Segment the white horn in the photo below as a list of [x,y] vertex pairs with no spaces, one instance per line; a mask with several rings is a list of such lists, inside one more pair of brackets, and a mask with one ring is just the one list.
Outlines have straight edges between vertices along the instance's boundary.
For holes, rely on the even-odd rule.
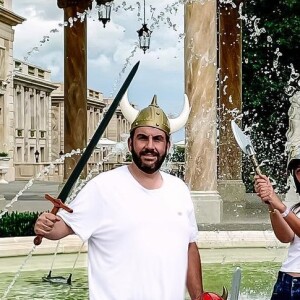
[[187,95],[185,93],[184,98],[184,105],[183,109],[181,113],[177,118],[173,119],[169,119],[170,125],[170,133],[173,133],[179,130],[183,127],[184,127],[188,119],[190,111],[189,102]]
[[139,111],[134,108],[129,102],[127,94],[127,91],[126,91],[120,102],[120,107],[122,112],[124,116],[127,120],[131,125],[136,118],[139,112]]

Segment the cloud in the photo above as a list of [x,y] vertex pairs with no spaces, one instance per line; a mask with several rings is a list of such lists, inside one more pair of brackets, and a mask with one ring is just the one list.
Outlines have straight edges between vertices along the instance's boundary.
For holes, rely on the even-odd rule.
[[[145,55],[142,50],[137,47],[138,41],[137,31],[143,25],[143,3],[139,4],[134,0],[120,2],[116,1],[110,22],[106,24],[106,28],[99,22],[94,0],[92,10],[88,16],[87,34],[88,56],[88,87],[103,92],[105,96],[113,96],[136,61],[141,60],[140,67],[129,89],[133,100],[140,107],[148,106],[153,94],[158,94],[160,105],[169,113],[177,114],[181,108],[183,91],[183,4],[174,4],[169,0],[162,1],[156,0],[147,3],[146,10],[146,22],[153,31],[150,48]],[[28,61],[36,65],[51,70],[53,81],[63,81],[63,49],[64,45],[63,36],[63,10],[58,8],[56,1],[42,0],[27,0],[17,1],[12,1],[14,12],[28,19],[24,23],[15,27],[14,57],[24,60],[28,56]]]

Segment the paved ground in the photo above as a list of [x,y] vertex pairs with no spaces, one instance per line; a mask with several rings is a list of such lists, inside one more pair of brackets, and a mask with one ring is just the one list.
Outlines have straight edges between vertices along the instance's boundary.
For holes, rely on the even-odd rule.
[[32,185],[29,181],[14,181],[7,184],[0,184],[0,198],[0,209],[11,203],[13,200],[12,206],[7,210],[12,211],[40,211],[51,210],[52,205],[49,201],[45,200],[44,195],[47,193],[57,198],[60,188],[60,183],[56,182],[38,181],[34,181]]

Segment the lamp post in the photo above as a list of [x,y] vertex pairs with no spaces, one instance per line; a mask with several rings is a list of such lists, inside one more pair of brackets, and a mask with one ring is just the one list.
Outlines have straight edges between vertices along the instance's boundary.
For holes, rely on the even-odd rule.
[[111,11],[113,0],[96,0],[96,1],[98,8],[98,20],[102,22],[103,23],[103,27],[105,27],[107,22],[111,21],[110,20],[111,15]]
[[145,0],[144,1],[144,22],[142,25],[141,29],[140,29],[137,31],[139,39],[139,46],[144,52],[145,53],[150,47],[150,40],[152,31],[148,28],[146,23],[145,20]]
[[36,163],[40,162],[39,161],[39,156],[40,154],[38,150],[36,150],[34,154]]

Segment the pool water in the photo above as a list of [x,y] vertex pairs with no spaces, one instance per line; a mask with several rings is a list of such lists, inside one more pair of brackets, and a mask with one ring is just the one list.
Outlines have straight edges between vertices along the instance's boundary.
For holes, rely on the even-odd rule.
[[[203,264],[203,277],[204,287],[206,291],[212,291],[221,294],[223,285],[227,287],[230,293],[232,277],[234,270],[238,265],[242,270],[242,279],[239,300],[266,300],[270,299],[271,292],[276,279],[280,264],[276,263],[264,262],[262,263],[226,264]],[[10,291],[5,299],[13,300],[20,299],[39,299],[58,300],[62,299],[67,300],[79,300],[88,299],[88,291],[87,272],[86,268],[76,268],[72,274],[72,285],[44,282],[42,279],[43,276],[47,276],[49,272],[41,271],[25,271],[21,273],[13,287]],[[14,278],[15,273],[0,273],[0,294],[1,298]],[[62,276],[68,279],[71,269],[60,269],[56,271],[54,269],[51,276]],[[190,299],[187,295],[186,299]],[[153,299],[156,300],[163,300],[161,299]]]

